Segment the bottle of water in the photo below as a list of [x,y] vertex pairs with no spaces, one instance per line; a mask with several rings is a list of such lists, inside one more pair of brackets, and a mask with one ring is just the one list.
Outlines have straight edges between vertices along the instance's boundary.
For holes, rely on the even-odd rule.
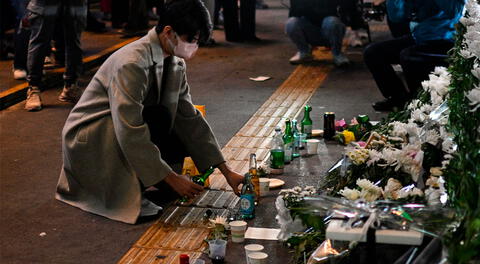
[[294,119],[292,121],[292,131],[294,139],[293,149],[292,156],[294,158],[296,158],[300,156],[300,134],[297,127],[297,121],[298,120]]
[[270,166],[272,170],[272,173],[276,174],[280,174],[283,173],[283,170],[285,162],[285,158],[284,145],[282,132],[280,127],[276,127],[275,132],[275,134],[272,141],[272,145],[270,155]]

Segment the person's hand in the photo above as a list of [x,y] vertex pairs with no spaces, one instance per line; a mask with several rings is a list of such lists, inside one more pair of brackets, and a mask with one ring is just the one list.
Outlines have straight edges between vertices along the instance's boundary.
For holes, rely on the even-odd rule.
[[196,195],[203,191],[204,187],[196,184],[182,175],[179,175],[175,173],[171,173],[173,174],[169,174],[165,179],[165,182],[172,187],[173,190],[178,193],[181,197],[185,197],[192,198]]
[[228,183],[235,193],[235,194],[239,195],[240,194],[239,185],[244,183],[244,176],[237,173],[238,172],[232,171],[225,163],[221,163],[218,167],[222,173],[225,177]]

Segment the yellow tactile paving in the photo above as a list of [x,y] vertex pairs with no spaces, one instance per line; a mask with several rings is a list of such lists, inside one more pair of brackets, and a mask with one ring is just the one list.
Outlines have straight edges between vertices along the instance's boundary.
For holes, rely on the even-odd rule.
[[[271,96],[233,137],[222,150],[225,158],[232,169],[240,173],[248,172],[248,161],[250,153],[255,153],[260,164],[265,163],[269,157],[270,144],[276,125],[284,129],[284,122],[286,118],[295,118],[303,112],[303,107],[323,82],[332,66],[322,65],[298,66],[289,77]],[[118,263],[178,263],[178,256],[182,253],[190,254],[191,259],[200,256],[206,245],[203,240],[209,232],[206,228],[169,226],[168,223],[175,222],[179,219],[167,219],[163,216],[152,225]],[[231,190],[222,175],[217,170],[210,178],[210,189]],[[323,49],[318,49],[313,52],[315,57],[320,60],[331,60],[330,52]],[[165,213],[175,210],[188,210],[184,208],[168,208]],[[182,211],[178,211],[179,215],[184,216]]]

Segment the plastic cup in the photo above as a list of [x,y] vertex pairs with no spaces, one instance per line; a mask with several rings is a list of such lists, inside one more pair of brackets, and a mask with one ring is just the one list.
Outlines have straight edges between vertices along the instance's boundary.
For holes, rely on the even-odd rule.
[[300,133],[299,136],[299,149],[304,149],[305,147],[306,142],[307,138],[307,134],[305,133]]
[[248,258],[249,264],[267,264],[268,254],[267,254],[263,252],[255,252],[248,254]]
[[210,253],[209,252],[209,257],[212,259],[224,259],[226,251],[227,240],[217,239],[215,240],[210,240],[208,241]]
[[246,229],[247,229],[247,222],[243,221],[233,221],[229,223],[231,230],[232,238],[232,242],[236,243],[240,243],[244,242]]
[[313,155],[317,154],[318,146],[320,140],[316,139],[308,139],[306,140],[307,146],[307,154],[309,155]]
[[259,179],[260,191],[260,196],[265,196],[269,191],[270,180],[267,178],[261,178]]
[[252,264],[249,261],[248,255],[251,253],[258,252],[262,251],[264,248],[265,247],[259,244],[249,244],[244,247],[246,256],[246,263],[248,264]]

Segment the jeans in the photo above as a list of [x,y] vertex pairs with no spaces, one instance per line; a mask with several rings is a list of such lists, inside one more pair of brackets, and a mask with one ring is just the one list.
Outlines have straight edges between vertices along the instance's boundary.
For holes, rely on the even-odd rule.
[[[65,52],[65,63],[66,69],[63,77],[66,85],[70,85],[75,83],[82,69],[82,51],[80,45],[80,39],[81,33],[85,27],[86,21],[86,5],[81,7],[72,7],[70,1],[62,1],[56,13],[41,15],[27,10],[31,31],[30,40],[28,49],[27,68],[28,74],[27,79],[30,86],[41,86],[42,72],[43,71],[44,59],[47,54],[50,47],[50,42],[53,36],[56,25],[61,25],[64,34]],[[61,23],[58,22],[58,17],[61,17]]]
[[[446,61],[447,53],[453,46],[453,42],[444,40],[434,40],[421,44],[416,44],[414,40],[410,35],[395,39],[371,44],[364,50],[364,61],[372,74],[379,89],[384,97],[388,98],[397,103],[402,104],[415,96],[417,91],[421,86],[421,82],[428,79],[428,75],[437,66],[449,66]],[[392,64],[401,64],[408,90],[404,85],[393,69]]]
[[311,53],[311,46],[327,46],[332,48],[332,54],[336,56],[341,54],[342,44],[346,29],[345,25],[341,22],[340,18],[334,16],[330,16],[323,19],[321,27],[313,24],[303,17],[291,17],[287,20],[285,28],[287,34],[292,41],[296,46],[298,50],[301,54],[307,54]]
[[22,27],[21,21],[25,15],[27,0],[12,0],[12,6],[14,7],[16,14],[15,32],[14,39],[15,50],[14,63],[13,68],[16,69],[27,70],[27,60],[28,44],[30,36],[30,29]]

